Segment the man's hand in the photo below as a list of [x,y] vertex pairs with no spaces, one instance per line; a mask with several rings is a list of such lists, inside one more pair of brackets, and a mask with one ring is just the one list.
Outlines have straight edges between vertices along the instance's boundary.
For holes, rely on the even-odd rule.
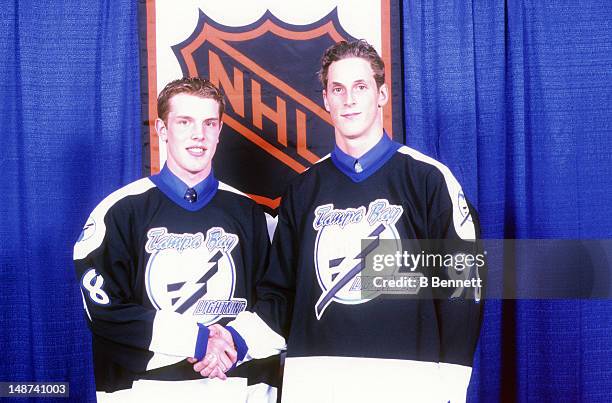
[[223,380],[227,378],[225,374],[237,360],[237,354],[231,334],[226,329],[216,324],[209,327],[209,336],[206,355],[203,360],[198,362],[194,357],[187,360],[194,365],[193,367],[195,371],[200,373],[203,377],[218,378]]

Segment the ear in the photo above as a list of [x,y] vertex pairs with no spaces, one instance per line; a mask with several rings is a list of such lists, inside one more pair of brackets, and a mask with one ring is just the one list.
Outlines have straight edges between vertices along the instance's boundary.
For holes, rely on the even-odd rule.
[[158,118],[157,118],[155,122],[155,126],[158,136],[162,141],[166,142],[167,140],[167,129],[165,124],[162,119]]
[[325,89],[323,90],[322,91],[323,98],[324,104],[324,106],[327,112],[330,112],[329,103],[328,105],[327,97],[327,93]]
[[382,108],[384,106],[385,106],[389,99],[388,88],[384,82],[379,89],[378,92],[378,106]]

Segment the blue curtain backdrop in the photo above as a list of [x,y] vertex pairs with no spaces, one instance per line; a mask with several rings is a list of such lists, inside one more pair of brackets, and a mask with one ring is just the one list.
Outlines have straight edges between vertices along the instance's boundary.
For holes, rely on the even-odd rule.
[[90,338],[83,315],[82,304],[72,263],[72,247],[89,213],[104,196],[124,184],[140,177],[140,112],[137,21],[136,2],[96,1],[83,2],[65,1],[42,2],[14,0],[0,4],[0,126],[2,130],[2,145],[0,153],[0,270],[0,381],[69,381],[71,401],[94,400]]
[[[612,27],[612,9],[606,1],[453,1],[413,0],[403,2],[403,29],[407,143],[445,162],[460,180],[468,197],[478,206],[484,238],[552,238],[585,239],[612,238]],[[485,318],[469,394],[469,401],[480,402],[508,401],[603,402],[612,397],[612,301],[519,301],[487,301]],[[503,273],[506,280],[522,273]]]
[[[415,1],[402,2],[407,143],[447,163],[463,184],[468,197],[478,206],[486,238],[612,238],[612,29],[612,10],[606,2],[538,1],[479,2]],[[61,0],[45,4],[16,0],[0,6],[0,121],[4,132],[0,163],[0,198],[0,270],[0,380],[70,381],[72,401],[94,400],[89,340],[71,260],[71,248],[90,210],[109,192],[140,176],[140,112],[136,2],[89,1],[86,5]],[[612,303],[608,301],[489,301],[469,395],[473,402],[518,401],[608,401],[612,393]]]

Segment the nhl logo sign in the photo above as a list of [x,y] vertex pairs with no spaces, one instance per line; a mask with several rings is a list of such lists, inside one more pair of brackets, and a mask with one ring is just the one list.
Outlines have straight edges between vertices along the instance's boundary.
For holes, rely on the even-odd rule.
[[[225,93],[226,103],[221,138],[213,164],[215,175],[223,181],[244,191],[269,210],[276,210],[280,201],[280,196],[289,180],[305,170],[330,152],[334,144],[334,130],[322,99],[322,88],[317,75],[323,51],[336,42],[364,37],[360,31],[353,35],[345,28],[347,12],[330,0],[329,9],[313,10],[320,6],[277,5],[278,10],[265,10],[256,18],[245,18],[251,22],[241,25],[236,23],[236,13],[247,12],[233,9],[231,14],[221,5],[202,4],[195,15],[193,9],[186,19],[193,22],[192,28],[183,32],[182,40],[168,39],[168,50],[161,57],[161,49],[151,58],[151,43],[160,44],[163,40],[149,41],[149,82],[157,76],[151,72],[151,64],[177,66],[179,71],[161,81],[156,80],[159,87],[180,76],[196,76],[208,78]],[[298,6],[303,8],[314,16],[306,23],[298,24],[288,22],[287,13],[299,13]],[[388,38],[377,30],[385,62],[390,64],[390,47]],[[392,104],[385,116],[386,131],[393,134]],[[151,135],[151,172],[155,171],[155,139]],[[390,16],[389,3],[383,0],[381,8],[380,13]],[[157,19],[166,18],[170,9],[163,8]],[[149,84],[149,107],[155,101]],[[151,21],[151,5],[147,3],[147,15]],[[387,77],[391,77],[391,66],[387,67]],[[170,63],[164,63],[163,58],[172,59]],[[159,31],[163,33],[168,30],[169,25]],[[246,8],[258,8],[256,4]],[[354,22],[353,26],[364,26]]]
[[[226,113],[223,120],[226,126],[223,140],[220,147],[228,150],[227,155],[235,161],[238,146],[247,141],[245,148],[251,156],[250,163],[254,169],[270,163],[267,159],[273,158],[275,162],[282,164],[282,169],[300,173],[327,153],[333,144],[333,131],[328,113],[321,104],[320,86],[316,72],[323,49],[338,41],[354,39],[339,27],[337,16],[335,11],[316,23],[305,26],[297,26],[281,22],[268,12],[257,22],[248,26],[237,28],[223,26],[214,22],[201,12],[198,27],[190,38],[173,48],[185,75],[207,77],[225,92],[227,103]],[[291,61],[278,64],[278,55],[291,54]],[[271,194],[279,193],[283,189],[274,189],[274,182],[265,186]],[[238,170],[232,183],[240,182],[245,170]],[[224,160],[224,153],[220,151],[218,157]],[[312,139],[317,132],[319,139]],[[228,166],[236,165],[228,161]]]

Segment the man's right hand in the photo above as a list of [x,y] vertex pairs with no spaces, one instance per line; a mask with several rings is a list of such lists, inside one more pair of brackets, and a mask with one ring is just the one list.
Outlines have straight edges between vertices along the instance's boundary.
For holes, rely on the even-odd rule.
[[220,325],[215,324],[209,327],[209,336],[206,355],[203,360],[198,361],[193,358],[189,358],[189,362],[194,364],[193,368],[196,372],[200,372],[203,377],[214,378],[218,378],[224,380],[228,377],[224,374],[233,366],[237,359],[237,354],[231,334],[224,328]]

